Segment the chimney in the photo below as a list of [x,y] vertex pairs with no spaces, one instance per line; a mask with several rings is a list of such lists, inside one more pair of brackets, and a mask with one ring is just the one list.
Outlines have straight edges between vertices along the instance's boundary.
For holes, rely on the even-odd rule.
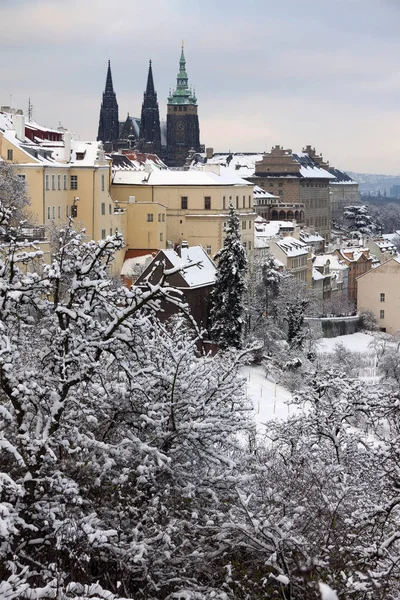
[[13,117],[13,122],[16,133],[16,138],[20,141],[25,142],[25,119],[24,115],[18,114],[14,114]]
[[152,171],[152,166],[151,162],[147,161],[146,162],[144,167],[144,171],[147,173],[151,173]]
[[207,159],[211,159],[213,157],[214,151],[213,153],[213,149],[212,147],[208,147],[207,149],[206,147],[206,157]]
[[65,162],[68,163],[70,162],[71,154],[71,134],[69,131],[65,131],[64,136],[64,140],[65,158]]
[[209,172],[211,172],[219,176],[220,176],[220,165],[218,164],[214,164],[206,163],[204,166],[204,171]]

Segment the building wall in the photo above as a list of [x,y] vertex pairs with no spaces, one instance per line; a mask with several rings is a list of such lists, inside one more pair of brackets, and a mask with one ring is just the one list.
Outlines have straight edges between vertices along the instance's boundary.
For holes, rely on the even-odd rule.
[[299,200],[304,203],[305,209],[305,225],[317,231],[329,242],[330,222],[329,186],[326,180],[312,179],[303,179],[300,185],[300,195]]
[[[387,333],[396,334],[400,333],[400,265],[396,260],[392,259],[384,263],[379,267],[372,270],[357,280],[358,292],[358,310],[371,310],[375,315],[380,325],[381,329],[385,329]],[[384,300],[381,299],[381,294],[384,294]],[[384,311],[383,316],[380,311]]]
[[151,250],[155,248],[162,249],[166,249],[167,235],[167,228],[166,207],[160,203],[154,202],[136,202],[127,205],[126,212],[127,217],[125,238],[128,248],[138,248]]
[[[173,245],[180,244],[182,240],[186,240],[191,246],[200,244],[212,255],[223,246],[224,232],[223,224],[227,221],[229,200],[231,200],[237,208],[241,221],[242,240],[248,250],[252,251],[254,247],[254,221],[257,215],[253,210],[253,199],[251,186],[178,186],[118,185],[112,184],[111,193],[114,199],[123,202],[127,202],[130,196],[135,196],[137,203],[155,203],[166,206],[166,239]],[[128,220],[129,233],[127,237],[132,248],[131,240],[135,240],[137,223],[132,219]],[[205,210],[205,198],[210,198],[211,208]],[[182,198],[187,198],[187,209],[182,209]]]
[[343,217],[344,206],[355,205],[360,204],[359,187],[357,183],[350,184],[342,183],[332,183],[329,185],[330,197],[330,201],[331,219],[339,219]]

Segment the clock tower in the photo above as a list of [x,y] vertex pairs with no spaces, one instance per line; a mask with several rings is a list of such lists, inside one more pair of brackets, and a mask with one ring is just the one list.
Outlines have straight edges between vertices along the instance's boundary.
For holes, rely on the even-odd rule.
[[169,167],[180,167],[184,165],[189,152],[192,149],[198,153],[202,150],[199,137],[199,128],[197,99],[194,93],[188,86],[188,77],[186,71],[186,62],[184,54],[184,49],[182,44],[179,72],[177,76],[177,85],[168,98],[167,109],[167,154],[165,161]]

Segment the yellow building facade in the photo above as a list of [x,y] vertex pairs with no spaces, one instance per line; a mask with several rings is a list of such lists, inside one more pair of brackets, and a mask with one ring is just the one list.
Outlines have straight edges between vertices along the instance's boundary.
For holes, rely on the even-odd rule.
[[[233,203],[241,222],[242,241],[248,252],[254,249],[254,221],[257,216],[253,208],[253,185],[235,176],[221,176],[216,173],[204,171],[174,171],[157,169],[150,172],[122,171],[114,174],[111,186],[111,194],[115,201],[122,206],[127,206],[129,226],[129,246],[144,231],[147,235],[148,219],[154,219],[158,224],[160,206],[165,207],[166,222],[165,237],[159,240],[159,248],[178,245],[183,241],[188,242],[189,246],[200,245],[211,255],[215,253],[222,247],[224,239],[224,225],[228,218],[229,202]],[[149,217],[150,211],[154,212],[154,217]],[[151,248],[155,246],[148,245],[142,247]],[[140,209],[143,204],[147,209]]]

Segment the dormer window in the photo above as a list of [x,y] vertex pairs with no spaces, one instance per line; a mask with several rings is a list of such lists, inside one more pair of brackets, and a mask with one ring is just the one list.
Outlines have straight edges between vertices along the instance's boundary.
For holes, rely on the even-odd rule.
[[76,152],[76,160],[83,160],[85,156],[85,152]]

